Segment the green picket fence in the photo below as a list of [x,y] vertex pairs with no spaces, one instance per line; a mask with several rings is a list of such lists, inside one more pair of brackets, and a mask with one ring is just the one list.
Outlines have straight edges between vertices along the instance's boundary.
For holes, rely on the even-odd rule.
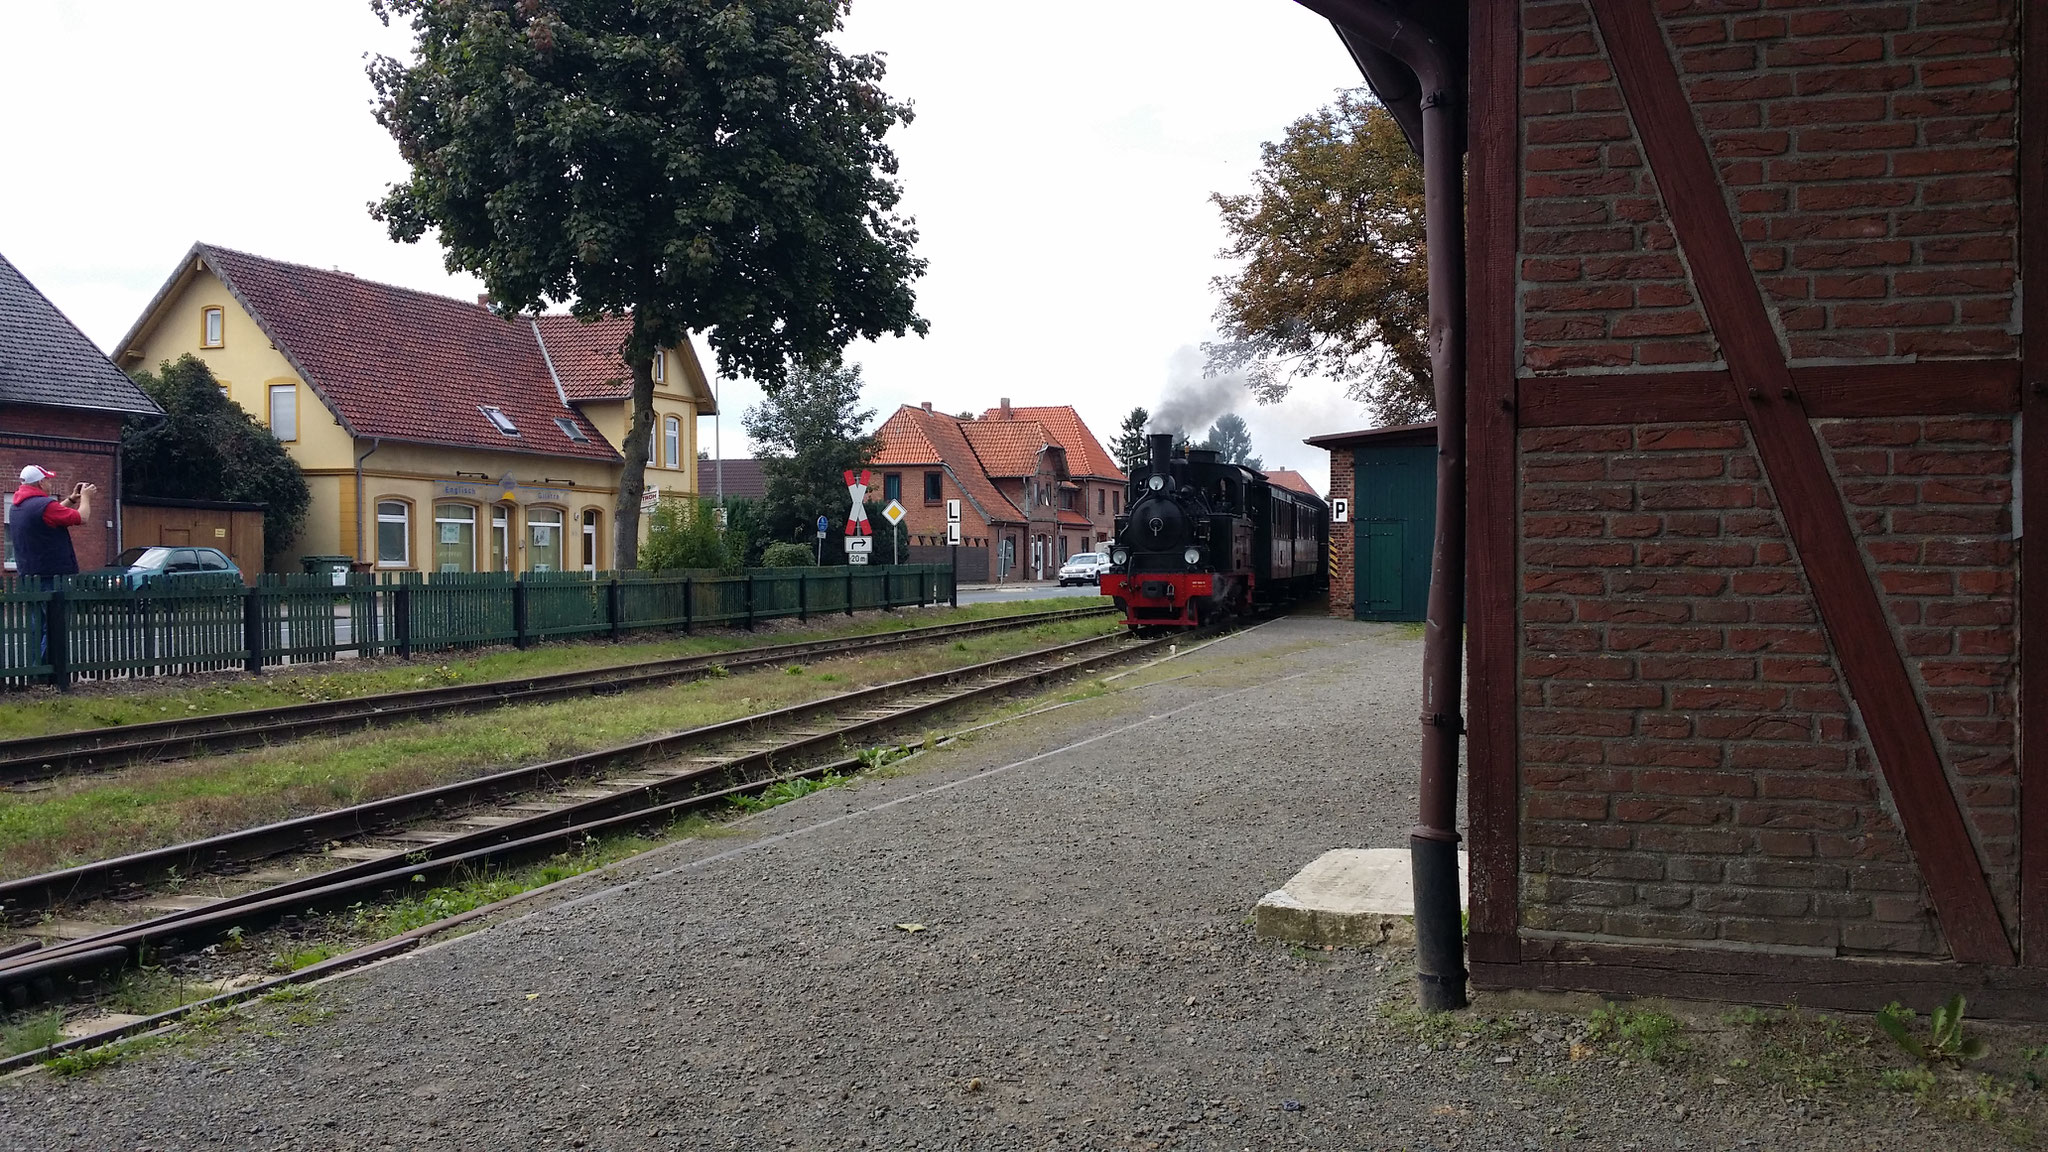
[[667,573],[410,573],[367,575],[264,575],[249,587],[231,578],[158,578],[133,588],[116,576],[76,576],[44,580],[0,578],[0,686],[181,674],[332,660],[344,655],[413,654],[505,643],[521,646],[554,638],[711,626],[751,628],[756,621],[949,602],[955,595],[955,574],[946,566],[910,565]]

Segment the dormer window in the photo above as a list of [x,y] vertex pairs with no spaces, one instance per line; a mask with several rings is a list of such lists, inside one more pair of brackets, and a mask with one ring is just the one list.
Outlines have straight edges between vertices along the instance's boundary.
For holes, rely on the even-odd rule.
[[210,349],[223,347],[224,326],[223,309],[219,307],[207,307],[202,310],[202,347]]
[[666,356],[663,350],[657,349],[652,360],[652,378],[657,384],[665,381],[665,362]]
[[580,443],[588,443],[589,439],[576,422],[568,418],[562,417],[556,417],[554,421],[566,437],[573,442]]
[[518,437],[520,433],[512,419],[497,406],[480,405],[479,409],[496,430],[507,437]]

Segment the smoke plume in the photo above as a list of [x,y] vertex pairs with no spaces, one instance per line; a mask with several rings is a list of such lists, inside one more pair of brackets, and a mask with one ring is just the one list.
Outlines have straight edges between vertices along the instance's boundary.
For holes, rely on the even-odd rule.
[[1207,377],[1203,375],[1204,357],[1198,348],[1189,344],[1178,349],[1169,360],[1164,393],[1151,414],[1150,431],[1183,434],[1189,438],[1200,439],[1215,419],[1235,409],[1248,394],[1246,377],[1239,372]]

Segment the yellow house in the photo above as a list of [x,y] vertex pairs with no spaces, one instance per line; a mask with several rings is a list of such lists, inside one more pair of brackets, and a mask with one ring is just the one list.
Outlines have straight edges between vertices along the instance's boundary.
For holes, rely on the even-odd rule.
[[[273,430],[306,474],[314,498],[303,530],[284,555],[339,555],[384,571],[596,571],[610,566],[611,525],[622,472],[630,377],[619,351],[630,323],[621,317],[586,324],[569,315],[500,316],[485,306],[198,243],[186,256],[118,347],[114,360],[124,368],[148,367],[190,353],[206,361],[228,396]],[[655,430],[645,479],[665,498],[696,493],[696,417],[716,411],[709,383],[692,346],[664,350],[656,365]]]

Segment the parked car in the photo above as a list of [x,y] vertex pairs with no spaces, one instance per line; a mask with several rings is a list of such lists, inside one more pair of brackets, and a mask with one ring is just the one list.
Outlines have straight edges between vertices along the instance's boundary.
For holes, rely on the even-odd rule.
[[223,582],[228,576],[240,581],[241,571],[231,558],[216,549],[201,547],[146,546],[129,548],[120,554],[112,566],[98,571],[103,574],[121,576],[130,587],[138,587],[151,578],[167,578],[180,582],[196,578],[211,578]]
[[1097,582],[1102,574],[1110,568],[1109,558],[1105,553],[1085,552],[1071,556],[1058,570],[1058,583],[1063,587],[1073,584],[1085,584]]

